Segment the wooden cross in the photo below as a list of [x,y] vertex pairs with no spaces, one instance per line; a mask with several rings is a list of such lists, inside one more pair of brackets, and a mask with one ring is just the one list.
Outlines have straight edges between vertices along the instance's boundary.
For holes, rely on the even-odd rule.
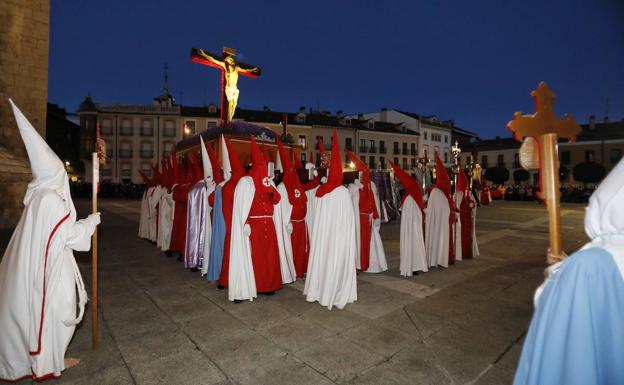
[[565,257],[562,250],[560,229],[559,182],[558,174],[559,164],[557,153],[558,138],[567,138],[570,143],[574,142],[576,137],[581,131],[581,127],[574,122],[574,118],[568,114],[564,119],[559,119],[552,110],[552,105],[556,97],[545,82],[541,82],[530,95],[535,98],[536,106],[536,112],[531,115],[523,115],[519,112],[515,113],[513,119],[507,126],[509,130],[513,132],[515,140],[522,141],[527,137],[533,137],[538,143],[539,158],[540,190],[538,197],[547,206],[549,221],[549,233],[550,249],[548,261],[551,265]]
[[237,87],[238,75],[239,74],[253,78],[260,76],[261,72],[260,68],[240,62],[236,62],[234,59],[236,52],[233,48],[224,47],[221,56],[207,52],[201,49],[191,48],[191,60],[198,63],[216,68],[221,70],[221,120],[226,123],[232,120],[237,103],[239,91]]

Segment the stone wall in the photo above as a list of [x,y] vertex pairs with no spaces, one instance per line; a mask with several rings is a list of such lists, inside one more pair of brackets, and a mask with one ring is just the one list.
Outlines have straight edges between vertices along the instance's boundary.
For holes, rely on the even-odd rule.
[[7,98],[12,98],[44,138],[45,136],[48,70],[50,0],[1,0],[0,5],[0,198],[0,228],[7,228],[15,225],[22,211],[22,200],[27,183],[31,178],[26,153]]

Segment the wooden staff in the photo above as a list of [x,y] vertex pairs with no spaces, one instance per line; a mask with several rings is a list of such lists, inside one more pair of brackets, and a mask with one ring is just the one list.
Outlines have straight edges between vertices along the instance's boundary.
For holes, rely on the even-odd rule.
[[[98,241],[97,234],[98,236],[97,225],[92,237],[92,270],[91,274],[92,288],[92,297],[91,301],[92,317],[92,345],[93,349],[97,349],[97,331],[98,309]],[[97,213],[97,200],[99,177],[99,160],[97,152],[92,153],[93,174],[92,193],[92,212]]]
[[538,197],[547,207],[549,222],[549,234],[550,248],[547,262],[551,264],[563,259],[565,255],[562,249],[560,226],[559,189],[559,180],[558,175],[559,165],[557,151],[558,138],[567,138],[570,142],[574,142],[581,129],[574,121],[573,117],[568,115],[564,119],[560,119],[553,113],[552,104],[557,96],[550,90],[545,82],[541,82],[531,96],[535,98],[536,104],[536,112],[531,115],[523,115],[519,112],[515,112],[513,120],[508,123],[508,127],[514,134],[515,140],[522,141],[526,138],[534,138],[539,144],[540,157],[535,156],[540,173],[540,190]]

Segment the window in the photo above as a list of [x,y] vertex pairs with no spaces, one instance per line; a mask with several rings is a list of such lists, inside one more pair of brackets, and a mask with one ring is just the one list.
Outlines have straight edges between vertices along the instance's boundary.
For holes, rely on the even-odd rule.
[[416,156],[417,154],[416,147],[416,143],[411,143],[410,146],[410,153],[412,156]]
[[424,140],[427,140],[428,138],[428,133],[427,131],[423,131],[424,136]]
[[305,165],[307,162],[307,157],[306,152],[301,152],[300,157],[302,158],[300,158],[303,165]]
[[110,140],[105,140],[106,152],[106,157],[110,159],[111,158],[112,158],[114,154],[112,146]]
[[170,151],[174,148],[175,144],[171,142],[164,142],[163,145],[163,154],[161,155],[165,156],[165,157],[170,155]]
[[374,156],[370,156],[369,159],[369,168],[371,169],[375,169],[376,167],[375,162],[375,158]]
[[444,137],[444,142],[447,143],[448,143],[448,137],[446,134]]
[[164,127],[163,136],[166,137],[176,137],[175,121],[171,120],[166,120],[164,123]]
[[408,154],[408,150],[407,143],[403,142],[402,145],[402,153],[403,155],[407,155]]
[[561,154],[561,163],[565,165],[569,165],[570,163],[570,151],[562,151]]
[[610,162],[611,164],[615,164],[619,162],[619,161],[622,157],[622,150],[618,148],[614,149],[611,149],[610,152]]
[[500,167],[504,167],[504,154],[498,154],[497,159],[497,166]]
[[382,156],[380,156],[379,159],[380,168],[382,169],[386,169],[387,167],[386,168],[385,158]]
[[153,136],[153,131],[152,120],[150,119],[143,119],[141,123],[141,136]]
[[217,127],[217,122],[215,121],[207,121],[206,128],[207,129],[214,128],[212,127]]
[[481,160],[481,164],[482,168],[487,168],[488,166],[488,159],[487,155],[482,155]]
[[594,162],[595,160],[595,154],[593,150],[589,150],[585,151],[585,161],[588,162]]
[[299,140],[299,144],[302,148],[303,150],[307,149],[307,140],[306,135],[300,135],[298,136]]
[[514,163],[513,167],[516,168],[522,167],[520,165],[519,159],[519,155],[520,154],[516,153],[514,155]]
[[100,133],[103,135],[112,135],[113,132],[112,121],[111,119],[103,119],[100,128]]
[[360,139],[360,147],[359,151],[362,152],[368,152],[367,149],[366,144],[366,140],[364,139]]
[[217,112],[217,106],[213,104],[210,104],[208,107],[208,112],[212,114],[218,113]]
[[418,165],[417,164],[416,158],[411,158],[411,167],[414,168]]
[[153,156],[153,142],[143,141],[140,146],[140,157],[143,158],[152,158]]
[[375,140],[374,142],[374,140],[370,140],[369,143],[370,143],[369,152],[373,152],[372,153],[376,152]]
[[431,135],[431,140],[437,142],[441,142],[441,134],[437,134],[433,133]]
[[351,151],[353,150],[352,145],[352,138],[348,137],[346,138],[345,139],[345,149]]
[[306,117],[306,115],[304,114],[298,114],[296,118],[296,122],[301,124],[305,123]]
[[131,177],[131,165],[127,163],[122,163],[121,166],[121,177],[126,183]]
[[429,145],[424,145],[423,148],[423,157],[427,158],[428,156],[429,151],[428,146]]
[[196,122],[193,120],[189,120],[185,121],[184,126],[183,136],[186,137],[190,136],[195,135],[196,131]]
[[321,136],[316,136],[315,150],[316,149],[318,150],[320,147],[320,143],[324,142],[323,141],[323,137]]
[[446,150],[444,153],[444,163],[448,163],[448,153]]
[[119,156],[121,158],[132,158],[133,154],[132,147],[132,143],[130,142],[122,142],[120,143]]
[[393,163],[395,163],[398,167],[399,165],[399,159],[398,157],[394,157],[393,159]]
[[393,145],[393,153],[395,154],[399,154],[400,152],[399,148],[399,144],[398,142],[394,142]]
[[379,143],[379,153],[386,153],[385,142],[385,141],[380,140]]
[[141,165],[141,169],[143,173],[147,176],[152,176],[152,169],[150,163],[142,163]]
[[407,170],[409,167],[407,160],[407,158],[403,158],[402,167],[405,170]]
[[129,119],[123,119],[119,133],[123,136],[131,136],[132,134],[132,121]]

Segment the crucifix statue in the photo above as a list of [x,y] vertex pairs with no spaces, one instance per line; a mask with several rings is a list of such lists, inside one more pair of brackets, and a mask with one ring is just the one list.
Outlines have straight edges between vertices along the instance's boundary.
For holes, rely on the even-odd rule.
[[561,243],[559,195],[559,180],[558,176],[559,164],[557,153],[558,138],[567,138],[571,144],[582,129],[574,121],[573,117],[568,115],[563,119],[559,119],[552,110],[552,105],[556,95],[550,90],[545,82],[541,82],[530,95],[535,98],[536,106],[536,112],[531,115],[523,115],[519,112],[515,113],[513,119],[507,126],[509,130],[513,132],[515,140],[522,141],[526,138],[531,138],[539,144],[533,148],[540,153],[532,157],[539,159],[540,181],[540,191],[537,197],[546,204],[549,220],[549,234],[550,248],[548,262],[552,264],[564,258]]
[[260,76],[261,72],[260,68],[233,60],[237,52],[232,48],[224,47],[221,56],[207,52],[201,49],[191,48],[191,60],[198,63],[216,68],[221,70],[222,76],[221,105],[221,119],[225,122],[229,122],[232,120],[237,104],[239,93],[237,85],[239,74],[254,78]]

